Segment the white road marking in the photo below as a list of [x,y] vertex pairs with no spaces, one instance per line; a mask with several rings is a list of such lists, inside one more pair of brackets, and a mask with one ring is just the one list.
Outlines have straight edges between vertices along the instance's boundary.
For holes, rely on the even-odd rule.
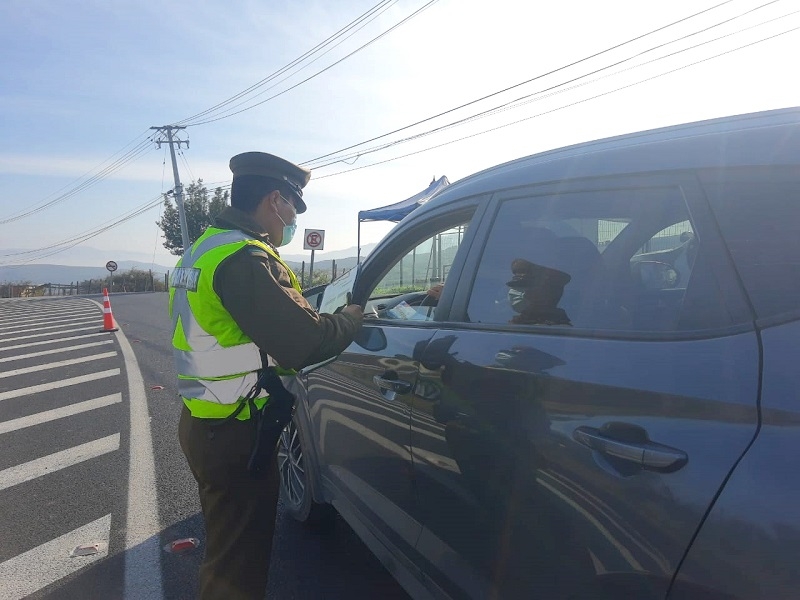
[[161,571],[161,549],[159,535],[160,530],[158,502],[155,478],[155,465],[148,407],[144,384],[135,354],[122,330],[115,333],[126,364],[130,403],[130,455],[127,508],[124,598],[164,599]]
[[121,402],[122,396],[118,393],[80,402],[56,409],[41,412],[31,415],[3,422],[0,422],[0,434],[10,432],[78,414],[92,410],[109,406]]
[[120,434],[118,433],[89,442],[0,471],[0,491],[91,459],[118,450],[120,441]]
[[78,364],[86,363],[113,357],[117,355],[116,351],[101,353],[82,357],[27,367],[17,369],[5,372],[0,372],[0,378],[8,377],[51,369]]
[[[22,340],[53,335],[57,333],[72,333],[80,331],[84,331],[101,328],[102,324],[101,321],[98,317],[98,325],[65,330],[57,332],[44,333],[17,337],[12,338],[0,339],[0,344],[7,342]],[[0,350],[8,349],[0,346]],[[53,342],[58,340],[49,340]]]
[[51,344],[59,342],[78,340],[84,340],[88,338],[100,336],[107,336],[107,332],[103,331],[99,331],[89,334],[85,334],[77,336],[73,336],[62,338],[57,338],[41,341],[2,347],[0,345],[0,351],[14,350],[24,348]]
[[28,316],[27,318],[3,319],[4,327],[0,327],[0,330],[12,329],[18,327],[29,325],[51,324],[55,322],[63,322],[96,317],[97,311],[93,310],[85,311],[64,313],[54,314],[46,313],[39,315]]
[[[105,340],[102,341],[76,345],[74,346],[67,346],[54,349],[19,355],[16,355],[4,358],[0,358],[0,363],[8,362],[33,358],[48,355],[66,352],[104,345],[113,344],[113,340]],[[37,342],[37,344],[41,344],[41,342]]]
[[21,388],[0,393],[0,401],[23,396],[79,384],[87,382],[115,376],[120,374],[120,368],[97,372],[87,375],[70,378],[54,382]]
[[71,306],[65,306],[61,308],[48,308],[37,310],[19,310],[15,311],[11,310],[3,311],[3,314],[9,318],[20,319],[33,319],[44,316],[57,315],[72,315],[87,314],[95,312],[94,306],[88,306],[84,304],[74,304]]
[[60,329],[66,326],[71,327],[88,324],[99,321],[98,317],[93,317],[87,318],[85,317],[80,319],[73,319],[77,322],[60,322],[46,326],[40,327],[33,327],[22,325],[18,325],[11,328],[6,328],[11,330],[0,333],[1,336],[9,335],[27,333],[57,329]]
[[[0,581],[2,585],[0,596],[5,600],[17,600],[22,599],[88,565],[105,558],[108,554],[108,541],[110,536],[111,518],[109,514],[70,532],[4,562],[0,563]],[[69,553],[75,546],[98,541],[101,545],[99,553],[83,557],[70,558]]]

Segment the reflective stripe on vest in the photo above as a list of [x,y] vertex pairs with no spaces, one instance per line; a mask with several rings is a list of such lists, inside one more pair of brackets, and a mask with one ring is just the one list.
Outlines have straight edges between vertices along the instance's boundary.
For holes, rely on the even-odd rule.
[[[173,352],[178,373],[178,389],[192,415],[201,418],[223,418],[231,413],[240,398],[248,393],[257,379],[257,372],[262,366],[261,355],[258,348],[241,330],[225,308],[213,288],[214,273],[223,260],[247,245],[253,245],[273,256],[288,270],[294,289],[301,290],[293,273],[268,245],[237,230],[225,230],[209,228],[178,263],[170,280],[170,312],[173,323]],[[259,408],[266,403],[267,392],[262,391],[255,402]],[[236,417],[240,419],[249,419],[249,406]],[[275,361],[267,356],[267,365],[275,366]]]

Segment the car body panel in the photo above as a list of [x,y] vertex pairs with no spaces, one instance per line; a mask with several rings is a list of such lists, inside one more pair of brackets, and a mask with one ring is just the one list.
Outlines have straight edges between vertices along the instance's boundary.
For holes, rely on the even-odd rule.
[[[703,181],[724,179],[726,168],[795,164],[800,153],[800,107],[693,123],[582,144],[511,161],[451,184],[405,218],[368,256],[357,277],[337,289],[339,296],[352,286],[353,300],[368,306],[369,293],[414,233],[453,214],[474,211],[431,322],[367,320],[358,339],[336,361],[306,371],[309,421],[324,498],[334,504],[390,569],[396,563],[420,585],[403,584],[414,597],[591,599],[622,598],[761,598],[793,596],[799,582],[788,568],[797,540],[797,466],[792,458],[797,418],[797,322],[756,323],[753,309],[710,207]],[[704,295],[685,299],[697,316],[681,330],[647,331],[530,327],[470,322],[467,308],[485,248],[501,203],[525,194],[560,194],[662,184],[681,190],[703,251],[692,268],[704,271],[715,299],[703,306]],[[686,260],[687,248],[623,262],[628,267],[642,261],[668,262],[684,280],[692,275]],[[375,376],[409,383],[411,393],[385,394]],[[610,452],[595,445],[597,433],[620,443]],[[668,462],[643,468],[645,454]],[[717,313],[727,317],[703,329],[703,321]],[[764,584],[752,570],[761,569],[772,581]],[[666,302],[675,290],[655,289]]]
[[733,598],[756,599],[795,598],[800,592],[800,573],[795,566],[800,550],[800,455],[797,450],[800,436],[800,373],[796,364],[800,353],[800,320],[765,328],[761,333],[764,356],[764,365],[761,401],[761,424],[757,439],[737,467],[710,513],[680,570],[675,592],[669,598],[685,598],[683,586],[711,587]]
[[[307,398],[321,475],[329,489],[335,490],[332,499],[335,506],[346,501],[370,522],[380,535],[404,555],[412,556],[421,527],[414,516],[417,510],[412,481],[412,467],[410,447],[410,408],[407,394],[389,398],[382,395],[373,378],[391,371],[401,380],[414,384],[418,369],[411,356],[416,345],[429,339],[435,331],[431,329],[407,330],[395,327],[392,335],[385,336],[386,343],[373,346],[379,348],[371,352],[354,342],[332,363],[307,374]],[[366,325],[359,334],[359,340],[369,340],[371,325]]]
[[[591,589],[603,575],[625,573],[652,579],[646,598],[663,598],[677,566],[713,498],[755,433],[758,355],[754,333],[714,339],[660,343],[597,340],[557,336],[441,330],[421,357],[423,398],[415,398],[412,420],[414,462],[425,529],[419,549],[439,578],[451,581],[451,597],[496,597],[568,598]],[[686,452],[689,463],[672,473],[658,473],[608,458],[578,443],[573,436],[578,426],[601,428],[611,422],[644,428],[652,441]],[[465,563],[472,567],[464,580],[454,565]],[[475,573],[482,575],[483,586],[474,588]]]

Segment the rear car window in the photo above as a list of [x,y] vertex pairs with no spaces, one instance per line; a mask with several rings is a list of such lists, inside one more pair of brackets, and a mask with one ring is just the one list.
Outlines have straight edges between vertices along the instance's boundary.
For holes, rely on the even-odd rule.
[[771,317],[800,309],[800,166],[774,168],[754,168],[702,173],[701,178],[719,226],[758,318]]
[[721,328],[730,324],[730,317],[713,279],[700,237],[695,231],[681,186],[615,188],[547,195],[514,196],[501,203],[484,249],[468,305],[466,320],[514,327],[536,325],[603,330],[666,332]]

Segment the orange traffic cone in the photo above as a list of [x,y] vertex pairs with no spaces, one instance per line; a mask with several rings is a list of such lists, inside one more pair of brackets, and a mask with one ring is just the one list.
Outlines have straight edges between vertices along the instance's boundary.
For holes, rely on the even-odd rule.
[[112,312],[107,288],[103,288],[103,328],[100,332],[112,332],[118,330],[115,323]]

